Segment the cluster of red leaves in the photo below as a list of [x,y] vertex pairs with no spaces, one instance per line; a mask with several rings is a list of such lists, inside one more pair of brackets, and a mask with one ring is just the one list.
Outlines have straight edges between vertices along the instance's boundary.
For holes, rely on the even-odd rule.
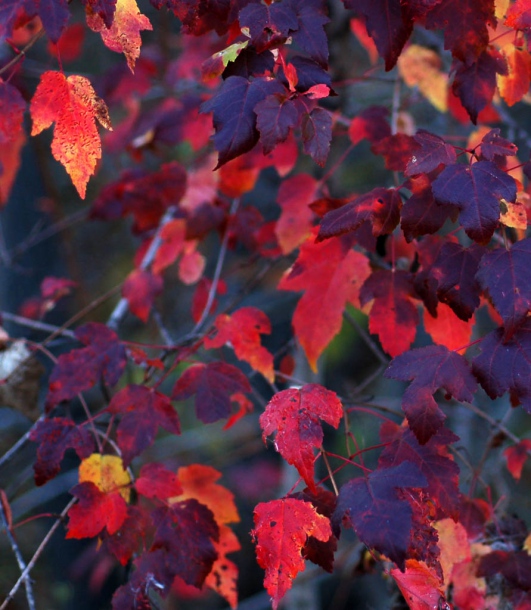
[[[369,316],[369,329],[392,359],[385,376],[410,383],[402,398],[405,425],[383,424],[381,434],[383,449],[372,472],[350,455],[345,460],[364,472],[344,483],[335,496],[315,480],[315,460],[323,448],[323,422],[338,430],[346,411],[335,393],[317,384],[283,390],[272,396],[259,420],[264,440],[273,434],[275,448],[307,484],[305,491],[257,505],[255,512],[256,553],[275,609],[308,559],[331,572],[342,527],[350,527],[377,558],[394,563],[390,571],[412,610],[454,603],[461,609],[487,607],[487,579],[504,578],[506,600],[523,610],[529,590],[530,555],[519,538],[497,550],[481,542],[492,516],[483,502],[464,496],[459,489],[459,470],[450,449],[460,439],[445,426],[447,406],[433,397],[440,390],[455,401],[472,402],[480,385],[492,399],[508,393],[513,403],[531,412],[531,311],[530,243],[518,224],[520,184],[507,169],[518,148],[496,128],[485,131],[463,157],[451,142],[431,132],[394,133],[385,110],[374,106],[353,117],[346,130],[353,147],[366,140],[396,178],[394,187],[377,186],[368,192],[334,200],[310,174],[300,173],[283,180],[277,199],[281,212],[278,221],[266,224],[257,209],[244,207],[232,216],[222,196],[239,197],[253,189],[261,168],[273,166],[284,177],[295,165],[294,133],[317,165],[325,166],[336,123],[322,101],[335,94],[328,69],[327,9],[324,0],[209,0],[203,1],[151,0],[155,8],[168,7],[182,22],[183,33],[199,37],[214,31],[226,46],[203,64],[203,74],[220,84],[208,97],[161,105],[153,115],[141,114],[134,102],[109,147],[134,153],[143,147],[187,141],[199,150],[207,143],[198,113],[211,113],[218,160],[189,171],[173,160],[154,171],[126,170],[92,202],[91,217],[109,221],[132,216],[132,231],[143,240],[122,291],[132,313],[146,323],[170,267],[176,263],[181,282],[198,285],[192,318],[200,324],[215,307],[207,291],[225,289],[204,276],[205,262],[196,245],[214,230],[223,232],[230,247],[240,243],[253,253],[271,258],[299,251],[276,288],[301,293],[293,315],[293,330],[312,368],[341,327],[345,306],[363,309]],[[68,538],[95,538],[121,563],[135,566],[129,581],[113,597],[114,610],[148,607],[150,589],[166,597],[178,577],[194,587],[210,586],[235,607],[237,568],[226,556],[240,547],[228,524],[239,520],[231,493],[217,484],[218,472],[206,466],[190,465],[174,473],[161,464],[147,463],[133,479],[129,467],[154,443],[160,428],[179,436],[182,425],[175,405],[194,396],[196,417],[206,425],[226,418],[229,426],[250,409],[250,379],[232,363],[194,360],[177,378],[170,393],[150,381],[121,386],[95,418],[105,423],[118,455],[95,453],[101,441],[87,422],[77,423],[69,417],[47,417],[33,429],[30,439],[38,444],[34,481],[41,486],[58,474],[65,451],[73,449],[81,460],[79,483],[70,491],[77,500],[68,513]],[[453,92],[475,124],[497,91],[509,105],[516,103],[529,89],[530,60],[519,36],[503,50],[490,42],[488,29],[529,30],[531,8],[526,0],[516,0],[502,19],[492,0],[421,2],[394,0],[343,0],[361,18],[388,71],[398,62],[415,27],[441,31],[452,58]],[[102,153],[96,121],[110,129],[107,107],[85,77],[48,70],[43,74],[30,103],[33,136],[55,123],[51,154],[64,165],[81,197]],[[102,324],[88,323],[74,332],[82,346],[60,355],[49,379],[46,414],[102,383],[108,392],[119,383],[128,363],[163,369],[165,365],[126,345],[115,331]],[[178,354],[172,370],[199,350],[232,349],[236,357],[273,384],[275,359],[261,339],[272,331],[268,315],[252,306],[218,314],[195,346]],[[152,28],[133,0],[85,1],[87,25],[142,74],[133,86],[143,91],[152,66],[139,60],[140,31]],[[50,39],[57,44],[70,15],[67,1],[47,2],[13,1],[0,8],[0,34],[11,37],[22,19],[39,16]],[[16,86],[0,81],[0,144],[7,145],[19,137],[25,103]],[[474,358],[460,351],[469,345],[475,311],[487,300],[502,322],[483,338]],[[518,480],[531,446],[525,439],[505,452],[510,473]],[[54,303],[71,286],[64,280],[42,289],[41,308]],[[435,344],[411,350],[420,322],[419,307],[424,311],[424,327]],[[398,267],[393,249],[401,243],[404,255]],[[440,235],[444,225],[452,225],[454,236]],[[119,78],[108,94],[119,99]],[[405,62],[398,69],[412,76]],[[233,402],[240,410],[231,417]]]

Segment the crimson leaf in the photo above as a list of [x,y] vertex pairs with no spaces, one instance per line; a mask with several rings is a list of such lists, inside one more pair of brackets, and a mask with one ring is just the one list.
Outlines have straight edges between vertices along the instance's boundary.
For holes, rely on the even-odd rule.
[[367,476],[353,479],[341,487],[338,498],[337,508],[334,513],[333,521],[337,522],[346,517],[347,521],[354,529],[362,542],[369,547],[374,548],[391,559],[403,570],[405,566],[406,554],[411,540],[412,518],[413,512],[409,502],[398,495],[397,490],[406,488],[424,488],[427,484],[426,478],[415,464],[405,461],[394,467],[380,467]]
[[239,13],[239,20],[240,26],[247,28],[249,32],[251,42],[258,52],[260,53],[272,47],[273,48],[286,41],[290,30],[295,30],[299,27],[297,17],[287,2],[269,4],[247,4]]
[[239,369],[232,365],[222,362],[215,362],[207,364],[198,363],[186,369],[174,386],[172,393],[172,400],[184,400],[196,393],[195,405],[197,417],[205,423],[212,423],[230,415],[231,411],[231,396],[238,392],[251,392],[251,387],[247,378]]
[[433,183],[432,187],[435,198],[439,202],[455,206],[459,209],[461,222],[468,236],[479,243],[488,243],[497,226],[500,214],[500,200],[504,199],[509,202],[514,202],[516,198],[516,184],[514,179],[502,171],[493,163],[489,161],[480,161],[471,165],[457,164],[447,166]]
[[415,134],[414,139],[420,146],[420,149],[416,150],[415,153],[408,162],[405,173],[408,176],[424,173],[428,173],[436,169],[441,165],[450,165],[456,162],[456,155],[455,148],[447,143],[440,137],[427,131],[421,129]]
[[408,419],[409,424],[420,444],[425,444],[440,428],[443,424],[445,416],[432,396],[441,387],[452,396],[461,401],[471,402],[477,385],[465,358],[441,345],[436,345],[408,351],[394,358],[385,373],[386,377],[412,382],[404,394],[402,401],[402,407]]
[[297,106],[285,95],[279,94],[269,96],[257,104],[254,109],[257,116],[257,128],[260,133],[260,141],[264,150],[264,154],[269,154],[275,147],[279,143],[284,142],[287,138],[291,130],[295,128],[299,121],[299,112]]

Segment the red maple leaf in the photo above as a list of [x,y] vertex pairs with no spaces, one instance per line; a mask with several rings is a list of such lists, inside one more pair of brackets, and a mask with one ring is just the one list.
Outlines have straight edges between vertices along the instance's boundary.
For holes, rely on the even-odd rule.
[[142,495],[149,498],[155,498],[163,500],[180,495],[182,492],[182,487],[178,479],[176,474],[165,467],[161,464],[155,463],[144,464],[140,472],[140,475],[135,482],[135,489]]
[[37,459],[34,465],[35,482],[38,487],[57,475],[60,470],[60,464],[67,449],[74,449],[81,460],[85,459],[93,453],[95,446],[94,439],[85,427],[77,426],[72,420],[64,418],[51,418],[38,422],[31,432],[29,439],[39,444],[37,451]]
[[208,364],[198,363],[186,369],[174,386],[171,395],[173,400],[184,400],[195,394],[196,396],[195,405],[197,417],[205,423],[212,423],[229,416],[231,412],[231,398],[236,393],[242,392],[246,393],[251,391],[251,387],[247,378],[239,369],[232,365],[222,362],[213,362]]
[[180,434],[180,425],[178,416],[172,405],[170,400],[166,395],[145,386],[135,385],[128,385],[114,395],[107,409],[111,414],[121,414],[122,417],[117,429],[118,444],[122,452],[124,465],[128,466],[133,458],[140,454],[153,444],[158,427],[162,427],[172,434]]
[[413,137],[403,133],[397,133],[382,139],[372,145],[371,150],[374,154],[383,156],[385,160],[385,166],[387,170],[404,172],[406,169],[411,159],[419,148],[419,145]]
[[514,202],[516,198],[516,184],[514,178],[502,171],[493,163],[489,161],[480,161],[471,165],[457,164],[447,166],[432,184],[433,192],[437,201],[457,207],[460,213],[459,218],[468,236],[473,240],[481,244],[488,243],[498,225],[500,214],[500,200],[504,199],[509,202]]
[[278,607],[280,601],[285,594],[292,586],[292,579],[305,568],[302,552],[308,537],[311,536],[325,543],[332,534],[330,521],[327,517],[320,515],[310,503],[291,498],[287,498],[258,504],[254,512],[255,528],[252,533],[257,542],[256,548],[257,560],[260,566],[267,571],[263,584],[272,598],[274,610]]
[[330,112],[320,107],[318,107],[302,115],[301,128],[303,147],[304,152],[312,157],[317,164],[324,167],[329,153],[332,135],[332,128],[333,122]]
[[410,545],[412,534],[412,509],[408,501],[398,496],[398,489],[423,488],[427,486],[426,478],[414,463],[406,461],[394,467],[380,467],[365,477],[356,478],[343,485],[339,492],[337,507],[332,521],[339,523],[346,517],[347,522],[356,532],[362,542],[387,556],[398,565],[400,569],[404,569],[407,551]]
[[411,176],[422,173],[428,173],[436,169],[441,165],[447,166],[455,163],[457,157],[456,152],[454,147],[448,144],[440,137],[427,131],[421,129],[415,134],[414,139],[420,146],[415,152],[408,162],[405,172],[406,176]]
[[408,419],[410,427],[421,444],[425,444],[441,427],[446,417],[432,396],[439,388],[443,388],[448,394],[462,401],[471,402],[475,391],[477,387],[477,383],[471,371],[465,358],[441,345],[436,345],[408,351],[394,358],[385,373],[386,377],[412,382],[404,394],[402,401],[402,407]]
[[214,337],[205,336],[204,344],[207,349],[218,348],[228,343],[231,344],[237,357],[249,363],[252,368],[262,373],[271,383],[274,379],[273,358],[270,352],[261,345],[261,334],[271,334],[271,325],[269,319],[265,313],[255,307],[242,307],[231,315],[222,314],[218,316],[214,322],[216,333]]
[[315,371],[319,356],[341,328],[343,313],[348,302],[359,308],[359,289],[370,273],[369,261],[364,255],[347,247],[341,240],[331,240],[321,243],[314,243],[313,235],[302,245],[296,262],[279,283],[278,288],[282,290],[304,291],[295,310],[292,322],[296,336],[304,349],[310,364]]
[[354,117],[350,123],[348,131],[351,142],[355,145],[364,139],[366,139],[373,144],[391,135],[391,130],[388,119],[389,113],[387,108],[380,106],[371,106]]
[[65,354],[60,355],[50,377],[49,384],[49,390],[46,403],[48,409],[63,401],[72,399],[79,393],[90,389],[103,377],[104,381],[111,386],[115,385],[121,376],[126,364],[126,356],[124,348],[118,339],[116,333],[102,324],[91,322],[75,330],[76,337],[88,347],[71,350]]
[[1,115],[0,124],[0,143],[4,144],[13,140],[15,136],[22,128],[23,115],[26,108],[26,102],[17,88],[10,84],[5,82],[0,79],[0,109]]
[[503,452],[507,462],[507,468],[515,480],[520,480],[523,468],[531,452],[531,439],[523,439],[518,443],[507,448]]
[[444,603],[448,609],[449,607],[446,602],[443,584],[438,576],[425,563],[412,559],[407,559],[404,573],[397,569],[391,570],[391,574],[398,586],[405,599],[410,610],[432,610],[435,608],[445,608]]
[[147,534],[152,526],[149,515],[145,509],[139,506],[133,506],[129,505],[127,509],[127,515],[121,527],[114,534],[106,536],[103,541],[105,548],[117,558],[121,565],[125,566],[131,559],[145,540]]
[[122,289],[122,295],[127,301],[130,309],[132,313],[145,323],[147,322],[156,296],[162,292],[163,286],[163,281],[161,277],[143,269],[134,269],[127,277],[124,282]]
[[377,334],[384,350],[393,357],[397,356],[408,349],[414,341],[419,320],[418,312],[410,297],[415,296],[411,275],[404,271],[396,271],[380,270],[373,273],[365,282],[360,291],[360,303],[365,305],[374,299],[369,316],[369,328],[371,333]]
[[287,462],[295,466],[311,491],[316,492],[317,488],[314,481],[314,448],[322,447],[323,435],[320,419],[337,429],[343,415],[343,407],[337,395],[317,384],[308,384],[299,389],[288,389],[275,394],[260,417],[260,425],[263,431],[264,443],[267,436],[276,431],[275,444],[278,451]]
[[73,505],[68,512],[69,522],[67,526],[67,533],[66,538],[84,538],[97,536],[105,527],[110,535],[117,532],[122,526],[127,516],[127,505],[119,491],[108,493],[102,492],[93,482],[85,482],[77,485],[69,492],[78,498],[78,503]]

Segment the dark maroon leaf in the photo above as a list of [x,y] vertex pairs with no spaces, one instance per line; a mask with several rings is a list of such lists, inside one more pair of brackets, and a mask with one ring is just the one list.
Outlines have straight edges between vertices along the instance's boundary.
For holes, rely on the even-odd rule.
[[153,443],[159,426],[174,434],[180,434],[179,418],[171,403],[170,399],[165,395],[145,386],[135,385],[129,385],[124,388],[114,395],[107,409],[111,414],[122,415],[117,431],[118,444],[121,450],[124,464],[127,468],[133,458],[140,454]]
[[170,573],[183,579],[186,583],[199,588],[203,585],[205,579],[210,572],[217,555],[213,542],[219,540],[219,528],[210,509],[194,499],[188,499],[153,511],[152,518],[157,527],[151,551],[163,550],[166,556],[164,560]]
[[324,166],[328,156],[332,134],[332,115],[326,110],[317,106],[309,113],[303,115],[301,129],[302,133],[303,149],[305,153],[310,155],[315,162],[320,166]]
[[259,3],[251,3],[244,7],[239,13],[239,20],[240,26],[248,29],[251,42],[258,52],[260,53],[270,48],[274,48],[286,40],[290,31],[295,31],[298,27],[298,20],[296,15],[287,2],[268,4]]
[[506,63],[502,56],[494,51],[484,51],[473,64],[466,64],[456,60],[455,65],[455,75],[452,87],[453,91],[467,111],[473,123],[476,124],[478,115],[492,100],[496,87],[496,74],[506,74]]
[[323,26],[330,21],[326,13],[327,9],[325,0],[287,0],[286,4],[288,4],[296,15],[298,23],[296,29],[290,33],[295,43],[301,47],[314,60],[325,69],[328,64],[328,40]]
[[91,14],[98,14],[104,22],[106,26],[109,30],[113,22],[116,6],[116,0],[82,0],[82,4],[84,5],[87,12]]
[[423,173],[428,173],[436,169],[441,165],[450,165],[456,162],[457,157],[454,147],[446,143],[443,139],[436,135],[424,130],[420,130],[415,134],[414,139],[420,146],[415,152],[408,162],[405,172],[406,176],[411,176]]
[[356,230],[364,221],[371,221],[373,235],[378,236],[391,233],[396,227],[399,221],[402,200],[397,190],[378,187],[346,204],[345,206],[329,212],[323,217],[316,241],[322,241],[331,237],[341,235]]
[[471,165],[457,164],[447,166],[432,184],[433,194],[438,202],[456,206],[460,212],[460,220],[468,236],[475,241],[483,244],[488,242],[497,227],[500,214],[500,200],[504,199],[509,202],[514,202],[516,198],[516,184],[514,179],[502,171],[493,163],[489,161],[481,161]]
[[384,156],[386,169],[393,171],[399,171],[404,172],[410,160],[419,148],[419,145],[413,137],[403,133],[397,133],[380,140],[371,146],[371,150],[374,154]]
[[380,467],[364,478],[353,479],[341,487],[333,519],[336,523],[345,517],[350,526],[355,530],[361,541],[369,547],[374,548],[391,559],[403,570],[405,566],[406,554],[411,541],[413,512],[409,503],[398,495],[398,489],[423,488],[428,484],[426,478],[415,464],[404,461],[395,467]]
[[144,553],[134,561],[135,569],[129,582],[116,589],[112,599],[112,610],[153,610],[149,595],[151,591],[164,598],[168,596],[174,576],[166,565],[166,554],[162,549],[151,552]]
[[512,245],[510,249],[500,247],[485,254],[481,260],[476,277],[490,296],[496,309],[504,321],[506,339],[510,338],[516,329],[526,318],[531,306],[531,239],[527,238]]
[[515,156],[518,149],[516,145],[508,140],[500,136],[500,128],[495,128],[488,132],[483,138],[481,144],[481,155],[488,160],[494,160],[496,156]]
[[87,346],[61,355],[51,374],[49,382],[49,391],[46,403],[48,410],[63,401],[72,399],[79,393],[90,389],[103,378],[108,385],[113,386],[118,382],[124,370],[126,363],[126,353],[115,332],[100,323],[89,323],[75,330],[76,337]]
[[121,565],[125,566],[137,551],[146,537],[146,533],[151,525],[149,517],[146,512],[146,510],[139,506],[128,505],[127,516],[121,528],[115,533],[106,537],[103,543],[108,550],[117,558]]
[[309,58],[298,56],[294,56],[290,63],[295,67],[297,74],[297,82],[295,89],[301,93],[305,92],[313,86],[320,84],[326,84],[331,90],[332,84],[330,74],[318,63]]
[[0,37],[11,38],[13,31],[13,27],[17,24],[17,19],[23,15],[28,18],[28,20],[38,15],[40,18],[45,31],[49,38],[56,43],[60,37],[68,21],[70,15],[67,0],[3,0],[0,4]]
[[474,243],[470,248],[466,248],[457,243],[449,242],[443,244],[429,274],[437,283],[437,295],[441,302],[448,304],[459,318],[467,322],[479,305],[481,288],[476,278],[476,274],[481,258],[485,252],[485,248]]
[[255,112],[257,116],[256,126],[260,134],[260,141],[264,150],[264,154],[268,154],[275,148],[278,143],[284,142],[287,138],[291,130],[295,128],[299,121],[299,113],[298,108],[294,102],[284,95],[277,94],[269,96],[255,106]]
[[445,48],[451,50],[453,56],[467,64],[473,63],[487,47],[489,40],[488,25],[495,30],[496,24],[493,0],[445,0],[434,5],[426,15],[425,28],[443,30],[445,39]]
[[465,358],[441,345],[436,345],[408,351],[394,358],[385,373],[386,377],[412,382],[404,394],[402,400],[402,407],[408,419],[409,424],[420,444],[425,444],[441,427],[446,417],[434,399],[433,394],[439,389],[444,389],[448,394],[461,401],[471,402],[477,387],[476,381],[470,370]]
[[388,72],[393,68],[405,44],[411,35],[413,28],[413,23],[407,10],[406,5],[398,0],[343,0],[346,7],[364,15],[368,34],[373,38],[380,55],[385,61],[385,68]]
[[77,426],[72,420],[64,418],[51,418],[38,422],[32,431],[29,438],[40,445],[37,449],[37,459],[34,465],[35,482],[38,487],[57,475],[60,470],[60,464],[67,449],[74,449],[81,460],[87,458],[94,452],[95,444],[92,436],[85,427]]
[[227,79],[230,76],[241,76],[248,80],[252,76],[262,76],[267,72],[273,70],[275,62],[274,56],[271,51],[266,51],[259,53],[252,47],[249,46],[242,50],[234,62],[229,62],[222,75],[223,79]]
[[482,557],[479,563],[477,575],[481,577],[491,578],[498,574],[502,574],[507,581],[513,586],[526,591],[531,590],[531,556],[525,551],[507,551],[499,550],[490,553]]
[[430,178],[425,174],[421,174],[412,178],[408,181],[407,186],[413,193],[406,201],[400,213],[400,224],[406,239],[409,242],[420,236],[437,232],[443,226],[447,219],[457,215],[454,207],[443,204],[437,204],[433,195]]
[[379,466],[390,468],[406,462],[410,462],[417,466],[427,480],[426,492],[435,505],[438,518],[451,517],[457,520],[461,498],[459,490],[459,469],[456,463],[448,457],[448,445],[460,440],[452,431],[442,427],[425,445],[420,445],[412,431],[407,428],[401,428],[397,426],[394,437],[381,455],[379,461]]
[[[329,573],[333,573],[334,561],[334,554],[337,549],[337,537],[333,534],[326,543],[312,536],[309,537],[302,551],[303,557],[321,567]],[[319,514],[331,518],[336,507],[337,501],[336,496],[331,492],[318,486],[316,494],[307,488],[304,491],[290,494],[289,497],[311,503]]]
[[220,35],[224,34],[230,25],[229,12],[231,3],[230,0],[150,0],[153,6],[158,9],[164,6],[173,11],[176,16],[182,21],[183,27],[183,31],[187,34],[191,34],[199,36],[209,31],[214,30]]
[[245,393],[251,391],[251,387],[247,378],[239,369],[232,365],[222,362],[214,362],[207,364],[196,364],[186,369],[174,386],[172,393],[172,400],[184,400],[195,394],[196,398],[195,405],[197,417],[205,423],[211,423],[230,416],[231,410],[231,397],[234,393],[241,392]]
[[219,152],[218,168],[230,160],[252,149],[259,139],[259,134],[256,128],[256,116],[254,109],[258,103],[270,95],[277,93],[282,95],[286,93],[285,89],[278,81],[264,77],[257,78],[251,81],[239,76],[231,76],[224,81],[219,92],[208,101],[202,105],[202,112],[213,112],[214,127],[216,132],[213,139],[216,148]]
[[472,364],[474,373],[487,394],[493,399],[501,396],[509,390],[512,404],[521,404],[531,414],[531,319],[527,318],[515,332],[509,341],[505,341],[505,333],[503,328],[496,329],[483,338],[480,345],[481,353],[474,359]]

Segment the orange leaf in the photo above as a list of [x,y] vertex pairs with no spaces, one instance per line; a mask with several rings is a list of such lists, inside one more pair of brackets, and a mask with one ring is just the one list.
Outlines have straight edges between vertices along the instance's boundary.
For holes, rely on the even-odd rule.
[[311,536],[325,543],[332,534],[329,518],[318,513],[311,503],[291,498],[286,498],[258,504],[254,512],[255,528],[252,533],[257,542],[256,548],[257,560],[259,564],[266,572],[264,585],[273,600],[273,609],[276,610],[281,599],[292,586],[292,582],[296,575],[305,569],[305,565],[302,555],[302,550],[306,544],[307,538]]
[[252,368],[260,372],[268,381],[273,382],[274,378],[273,363],[273,356],[261,343],[260,334],[270,334],[271,326],[267,315],[260,310],[253,307],[244,307],[234,312],[231,316],[224,314],[219,315],[214,322],[217,333],[213,338],[205,337],[204,346],[208,349],[221,347],[227,343],[231,344],[238,358],[249,363]]
[[219,542],[214,542],[214,546],[218,554],[218,558],[215,562],[210,573],[205,580],[205,584],[225,599],[234,610],[238,603],[237,581],[238,579],[238,569],[237,565],[226,557],[227,554],[240,550],[241,546],[235,534],[229,527],[222,525],[220,528],[220,533]]
[[457,317],[452,309],[447,305],[443,303],[439,303],[437,309],[437,316],[435,319],[426,309],[424,312],[424,326],[426,331],[432,338],[435,344],[446,346],[449,350],[453,350],[461,348],[469,343],[471,338],[475,318],[474,314],[468,321],[463,321]]
[[63,164],[81,198],[85,198],[86,186],[89,179],[94,173],[97,160],[101,158],[101,143],[95,121],[96,118],[106,129],[111,129],[106,105],[95,93],[89,81],[84,77],[76,75],[65,77],[62,72],[48,71],[43,74],[31,102],[30,108],[33,124],[31,135],[36,135],[56,122],[51,149],[54,158]]
[[398,58],[397,65],[401,76],[409,87],[417,87],[424,97],[436,108],[442,112],[446,112],[447,108],[448,82],[448,76],[441,71],[442,62],[438,54],[432,50],[418,45],[412,44]]
[[497,75],[497,84],[500,95],[509,106],[512,106],[523,98],[524,95],[528,92],[530,84],[531,66],[531,57],[526,50],[520,49],[511,43],[506,46],[501,50],[507,61],[508,71],[507,75]]
[[467,532],[462,524],[449,518],[446,518],[435,523],[434,525],[439,537],[438,546],[440,550],[440,556],[439,560],[443,571],[444,582],[447,587],[450,584],[453,567],[457,564],[471,559],[470,542],[469,544]]
[[124,53],[131,72],[134,72],[135,63],[140,54],[141,40],[140,31],[153,29],[149,19],[139,11],[136,0],[117,0],[114,19],[110,28],[107,28],[101,16],[96,13],[87,13],[87,25],[94,31],[100,33],[104,43],[109,49],[118,53]]
[[222,476],[221,473],[212,467],[198,464],[193,464],[189,466],[180,468],[176,474],[183,489],[183,493],[172,500],[177,501],[185,500],[191,498],[195,499],[206,506],[211,510],[218,525],[221,525],[233,522],[239,522],[240,518],[234,500],[234,495],[226,488],[215,482]]

